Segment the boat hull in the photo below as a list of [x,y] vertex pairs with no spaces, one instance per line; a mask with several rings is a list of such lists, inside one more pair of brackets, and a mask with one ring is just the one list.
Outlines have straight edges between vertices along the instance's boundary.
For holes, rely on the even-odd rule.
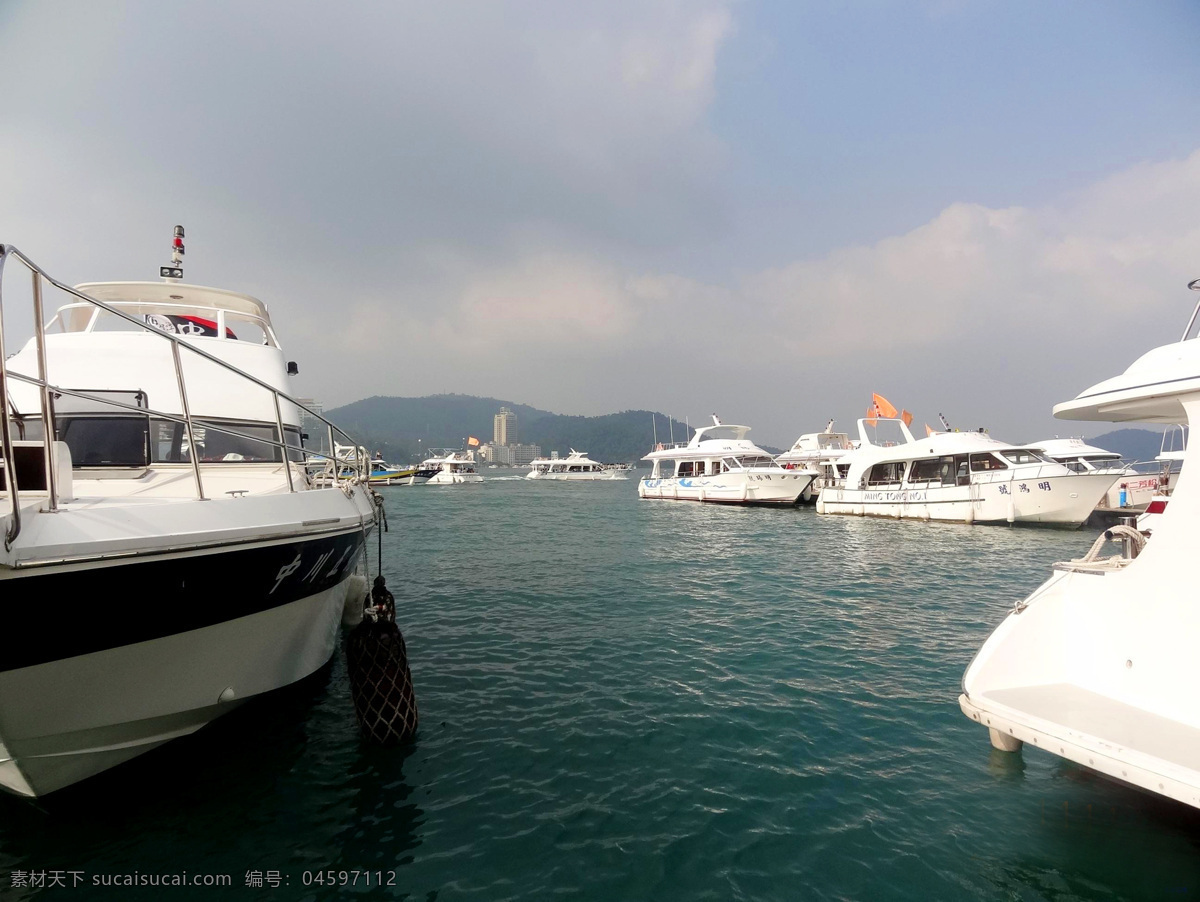
[[541,481],[564,482],[588,482],[603,481],[626,480],[627,476],[621,471],[605,471],[597,473],[540,473],[532,472],[526,475],[526,479]]
[[482,483],[484,478],[478,474],[472,473],[456,473],[440,472],[428,480],[425,484],[432,485],[454,485]]
[[647,477],[640,480],[638,488],[639,497],[645,499],[734,504],[785,506],[800,503],[813,479],[813,473],[798,470],[794,473],[727,473],[709,477],[657,478]]
[[82,780],[197,729],[246,700],[300,680],[326,663],[334,651],[352,570],[361,554],[364,533],[359,531],[96,566],[48,567],[24,574],[7,571],[0,584],[10,601],[8,639],[0,656],[0,787],[21,796],[40,796]]
[[886,487],[862,489],[825,486],[816,501],[818,513],[977,523],[1017,523],[1077,527],[1085,521],[1108,490],[1115,477],[1109,475],[1074,474],[1067,476],[1030,477],[960,486],[940,486],[925,488]]

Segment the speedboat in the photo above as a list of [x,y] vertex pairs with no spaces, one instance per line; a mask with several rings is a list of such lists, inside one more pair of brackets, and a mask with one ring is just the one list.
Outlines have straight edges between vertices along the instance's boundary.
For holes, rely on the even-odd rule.
[[[0,393],[9,409],[0,420],[0,580],[6,600],[5,643],[0,655],[0,787],[21,796],[39,796],[61,789],[198,729],[236,706],[308,676],[327,662],[335,649],[343,607],[378,511],[362,461],[357,479],[327,488],[313,487],[306,472],[300,429],[301,405],[286,392],[289,371],[265,305],[246,294],[182,283],[182,266],[163,267],[164,282],[105,282],[66,287],[10,245],[0,247],[0,288],[6,262],[33,273],[33,338],[7,359],[0,320]],[[59,291],[67,301],[48,322],[43,315],[43,293]],[[310,410],[328,426],[329,448],[342,432]]]
[[715,415],[713,425],[697,429],[687,443],[660,444],[642,459],[652,463],[652,471],[638,482],[639,498],[761,505],[795,505],[805,498],[817,473],[807,469],[783,469],[770,454],[747,439],[751,427],[722,424]]
[[843,457],[857,448],[857,442],[851,440],[848,434],[833,431],[834,420],[830,419],[823,432],[802,434],[789,449],[776,457],[776,462],[786,469],[802,468],[816,470],[819,474],[814,480],[810,491],[814,500],[825,485],[833,483],[846,472],[846,465],[841,462]]
[[567,458],[538,458],[531,462],[530,471],[525,478],[555,481],[579,481],[622,480],[626,479],[625,471],[590,460],[585,452],[579,452],[572,448]]
[[382,460],[381,456],[369,458],[365,448],[337,444],[335,448],[334,458],[329,460],[319,455],[310,455],[309,470],[315,470],[314,478],[321,484],[332,482],[334,478],[331,473],[336,472],[336,480],[353,480],[359,477],[359,461],[367,458],[368,482],[373,486],[412,485],[419,468],[415,466],[405,467],[396,467]]
[[[816,505],[819,513],[984,523],[1021,523],[1077,527],[1085,521],[1117,478],[1109,473],[1076,473],[1032,447],[1008,445],[983,432],[932,432],[923,440],[915,440],[903,418],[859,419],[860,447],[840,458],[839,467],[845,466],[845,475],[821,489]],[[900,441],[887,443],[872,439],[868,422],[874,431],[880,426],[898,429]]]
[[[1193,694],[1200,672],[1194,641],[1200,630],[1200,608],[1196,603],[1195,557],[1200,531],[1200,498],[1194,449],[1188,448],[1173,496],[1148,542],[1140,532],[1122,524],[1110,531],[1128,546],[1108,559],[1091,552],[1082,559],[1057,564],[1046,581],[1013,609],[983,645],[965,672],[959,702],[965,716],[987,728],[994,748],[1015,753],[1026,743],[1118,780],[1200,808],[1200,713]],[[1163,423],[1195,422],[1200,416],[1200,343],[1191,333],[1200,309],[1198,305],[1180,341],[1151,350],[1132,363],[1123,374],[1097,384],[1054,408],[1055,416],[1070,420]]]
[[432,449],[432,456],[421,463],[418,469],[418,474],[414,475],[414,484],[422,484],[419,480],[425,473],[430,474],[423,484],[434,485],[457,485],[483,482],[483,477],[476,472],[473,452],[457,449]]
[[1038,442],[1033,445],[1051,459],[1062,463],[1076,473],[1101,473],[1113,475],[1116,480],[1098,504],[1099,508],[1112,510],[1133,508],[1135,513],[1144,509],[1160,488],[1160,473],[1146,471],[1146,464],[1125,464],[1119,454],[1091,445],[1081,438],[1057,438]]

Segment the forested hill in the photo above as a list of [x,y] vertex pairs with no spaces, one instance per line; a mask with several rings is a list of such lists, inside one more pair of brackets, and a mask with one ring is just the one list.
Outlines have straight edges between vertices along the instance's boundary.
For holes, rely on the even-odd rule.
[[587,452],[592,459],[603,462],[636,462],[654,446],[656,421],[658,442],[669,440],[672,429],[676,441],[685,441],[692,432],[676,421],[672,427],[666,415],[643,410],[589,417],[560,415],[507,400],[455,394],[411,398],[376,396],[326,411],[326,416],[373,451],[378,449],[394,464],[422,459],[424,450],[433,447],[460,447],[470,435],[484,442],[492,440],[494,417],[503,405],[517,413],[519,442],[539,444],[545,453],[556,451],[565,456],[571,448]]

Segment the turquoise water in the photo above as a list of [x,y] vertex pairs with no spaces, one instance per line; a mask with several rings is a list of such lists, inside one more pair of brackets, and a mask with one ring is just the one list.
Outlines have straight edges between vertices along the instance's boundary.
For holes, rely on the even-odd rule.
[[[411,899],[1183,899],[1200,897],[1200,813],[1116,784],[1034,749],[1015,757],[990,750],[986,732],[963,717],[955,703],[965,665],[1011,604],[1040,583],[1052,562],[1085,552],[1096,534],[821,517],[810,510],[765,510],[637,500],[635,481],[571,485],[494,479],[480,486],[385,489],[392,531],[384,536],[384,567],[408,642],[422,718],[418,742],[402,752],[366,748],[356,736],[343,659],[269,703],[242,709],[193,737],[35,805],[6,798],[0,806],[0,893],[12,898],[327,898],[356,894]],[[233,888],[112,889],[90,885],[98,874],[230,874]],[[14,891],[12,870],[79,870],[88,887]],[[394,872],[394,887],[303,885],[314,871]],[[245,887],[247,871],[279,872],[279,889]]]

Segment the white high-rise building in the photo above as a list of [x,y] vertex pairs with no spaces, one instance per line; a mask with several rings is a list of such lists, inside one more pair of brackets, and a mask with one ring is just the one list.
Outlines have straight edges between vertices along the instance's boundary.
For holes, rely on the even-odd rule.
[[494,427],[493,444],[503,446],[514,445],[518,443],[517,416],[514,411],[506,407],[501,407],[500,412],[494,416]]

